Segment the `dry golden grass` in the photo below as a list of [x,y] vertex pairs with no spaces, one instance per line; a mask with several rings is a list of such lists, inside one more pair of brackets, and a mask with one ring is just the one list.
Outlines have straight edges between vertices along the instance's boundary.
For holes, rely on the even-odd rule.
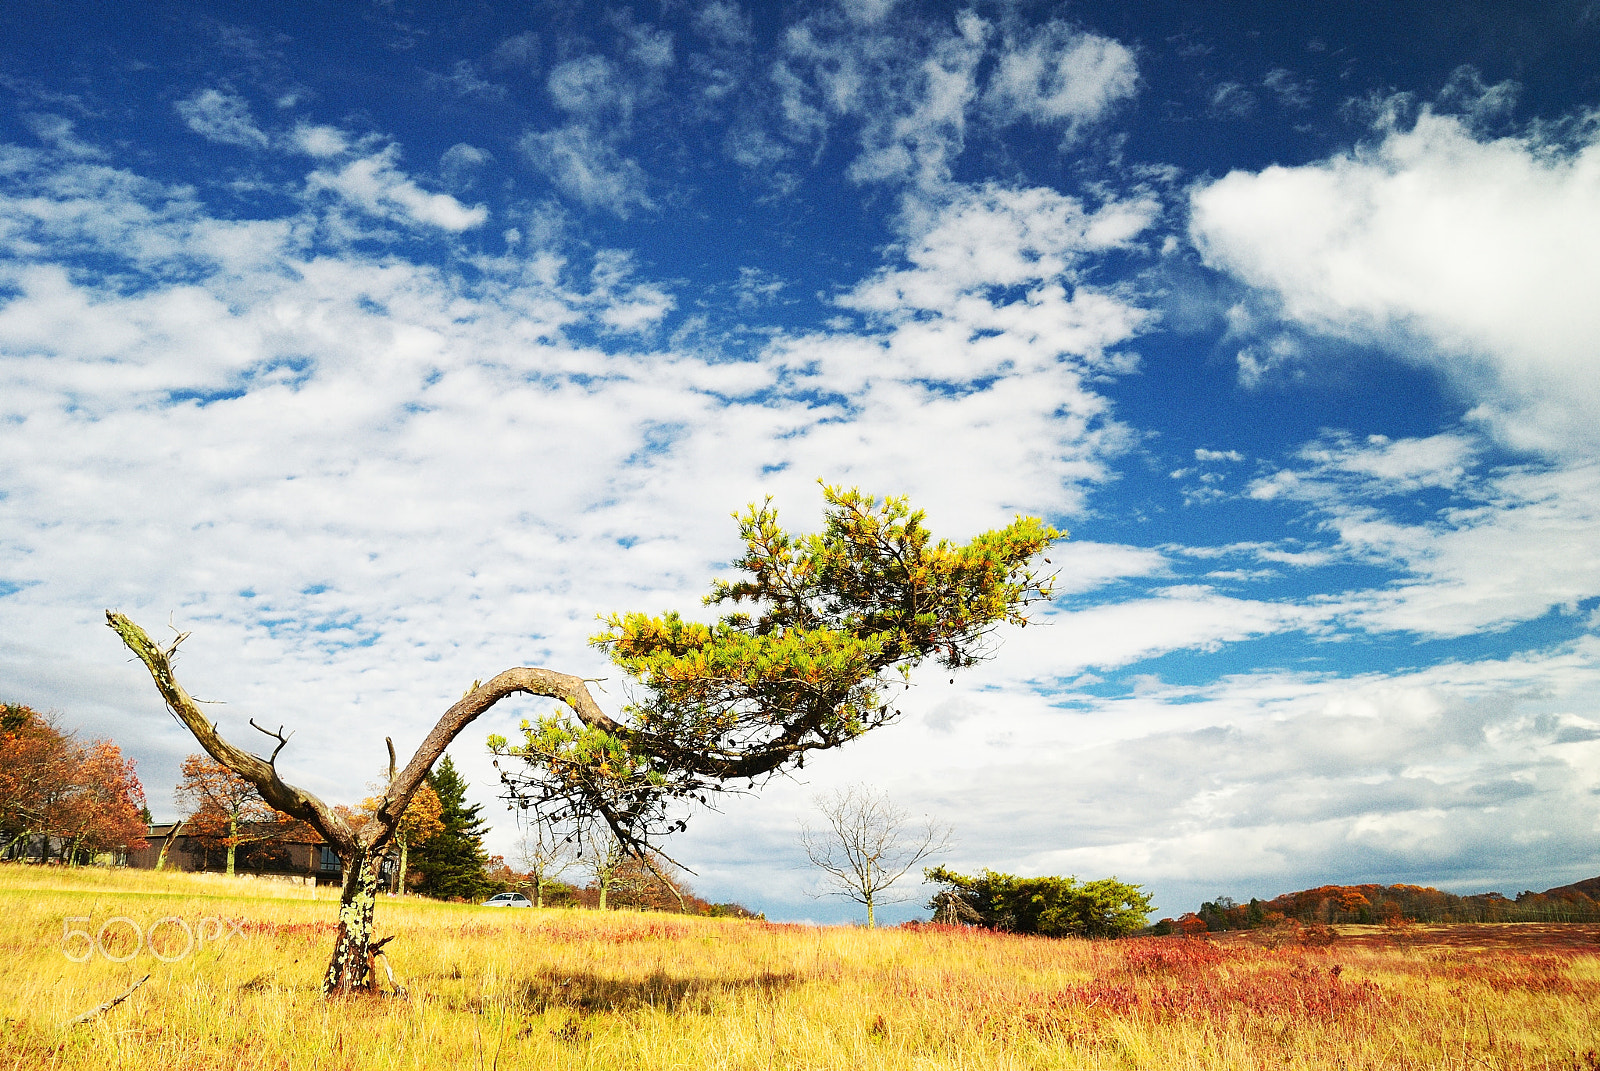
[[[299,890],[195,876],[1,866],[0,1068],[406,1068],[765,1069],[1372,1068],[1572,1069],[1599,1071],[1600,930],[1561,929],[1574,947],[1530,940],[1515,948],[1428,943],[1426,930],[1397,946],[1384,935],[1364,934],[1319,949],[1166,939],[1100,943],[1033,939],[937,929],[866,931],[621,913],[506,911],[412,900],[380,904],[379,933],[397,933],[392,964],[409,997],[335,1002],[320,1000],[317,986],[331,943],[334,904]],[[162,917],[228,919],[229,936],[168,964],[144,948],[127,963],[71,962],[62,952],[63,922],[87,915],[91,932],[116,915],[146,927]],[[123,1004],[80,1026],[63,1025],[149,973],[151,980]],[[157,934],[158,950],[172,959],[184,944],[181,928],[168,922]],[[132,952],[131,931],[120,922],[105,933],[108,952]]]

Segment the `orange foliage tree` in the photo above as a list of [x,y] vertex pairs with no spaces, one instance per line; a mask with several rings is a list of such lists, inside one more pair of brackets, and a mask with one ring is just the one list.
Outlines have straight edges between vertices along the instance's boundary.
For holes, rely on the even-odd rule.
[[[393,891],[403,894],[407,886],[409,851],[412,847],[426,843],[445,829],[442,819],[442,804],[433,786],[424,780],[412,796],[395,830],[391,851],[398,850],[398,859]],[[364,799],[356,815],[357,821],[363,824],[375,817],[383,802],[381,797],[375,796]]]
[[19,704],[4,704],[0,714],[0,834],[5,854],[27,857],[37,850],[40,860],[53,856],[73,863],[106,851],[144,847],[144,793],[131,759],[124,759],[117,745],[105,739],[82,745],[71,732],[61,730],[51,718]]
[[181,767],[181,779],[174,793],[179,805],[188,807],[187,828],[208,848],[221,847],[225,853],[225,873],[235,875],[237,850],[242,845],[282,842],[290,836],[303,835],[308,839],[318,839],[309,827],[274,809],[263,799],[257,786],[211,758],[197,753],[188,755]]

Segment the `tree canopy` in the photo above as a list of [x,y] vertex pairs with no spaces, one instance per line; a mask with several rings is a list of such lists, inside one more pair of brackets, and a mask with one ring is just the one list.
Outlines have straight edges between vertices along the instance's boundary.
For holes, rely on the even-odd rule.
[[53,718],[20,704],[0,704],[0,854],[52,856],[73,862],[109,849],[144,847],[144,796],[132,759],[125,759],[116,744],[106,739],[82,744],[71,731],[62,730]]
[[225,874],[234,875],[239,848],[249,846],[272,847],[293,836],[305,837],[312,834],[311,828],[267,805],[256,785],[205,754],[190,754],[180,767],[181,779],[175,790],[175,800],[185,808],[185,826],[208,849],[220,849],[224,852]]
[[426,783],[436,795],[439,803],[439,830],[412,849],[410,864],[421,876],[416,891],[440,899],[475,900],[488,891],[489,885],[483,874],[487,856],[481,844],[487,825],[480,815],[482,804],[468,804],[466,800],[467,784],[447,754],[429,774]]
[[986,870],[974,878],[936,866],[924,872],[929,881],[946,886],[946,892],[936,895],[930,907],[951,894],[968,910],[958,912],[965,917],[974,917],[986,928],[1055,937],[1074,936],[1095,938],[1128,936],[1145,925],[1152,898],[1138,886],[1107,878],[1081,883],[1074,877],[1045,877],[1027,878]]
[[683,825],[670,806],[718,792],[734,779],[755,780],[792,764],[802,766],[806,752],[839,746],[897,717],[890,692],[929,659],[950,670],[972,666],[989,655],[992,630],[1003,623],[1026,625],[1028,605],[1051,597],[1051,581],[1030,562],[1063,534],[1037,518],[1023,517],[962,544],[934,539],[904,497],[878,497],[826,485],[824,527],[820,533],[795,535],[783,530],[770,500],[735,515],[746,550],[733,564],[743,577],[713,583],[704,604],[731,608],[713,623],[690,622],[677,613],[611,615],[591,641],[635,682],[621,721],[559,710],[522,723],[520,742],[490,737],[497,761],[512,798],[554,820],[579,824],[601,819],[630,849],[643,850],[657,837]]

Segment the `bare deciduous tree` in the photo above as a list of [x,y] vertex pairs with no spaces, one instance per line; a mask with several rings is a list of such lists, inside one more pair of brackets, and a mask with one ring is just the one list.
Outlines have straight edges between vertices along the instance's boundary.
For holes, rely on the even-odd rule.
[[914,827],[907,812],[893,804],[885,793],[865,785],[854,785],[815,797],[815,805],[824,822],[824,828],[814,829],[803,822],[801,840],[809,861],[827,875],[825,895],[838,895],[865,906],[868,926],[875,926],[875,905],[885,902],[899,902],[907,897],[887,897],[883,894],[921,860],[947,849],[952,830],[929,819]]
[[576,865],[581,859],[577,836],[562,836],[545,821],[535,817],[524,827],[517,841],[517,858],[533,881],[536,907],[543,907],[546,886]]
[[622,864],[627,857],[625,847],[618,838],[608,837],[597,842],[591,841],[590,869],[593,873],[594,885],[598,892],[598,910],[608,910],[610,894],[623,879]]

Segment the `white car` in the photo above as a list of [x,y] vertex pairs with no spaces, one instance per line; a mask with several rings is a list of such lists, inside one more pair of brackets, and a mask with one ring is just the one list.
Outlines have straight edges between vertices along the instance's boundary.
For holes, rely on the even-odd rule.
[[534,905],[526,896],[518,892],[504,892],[495,895],[481,905],[491,907],[530,908]]

